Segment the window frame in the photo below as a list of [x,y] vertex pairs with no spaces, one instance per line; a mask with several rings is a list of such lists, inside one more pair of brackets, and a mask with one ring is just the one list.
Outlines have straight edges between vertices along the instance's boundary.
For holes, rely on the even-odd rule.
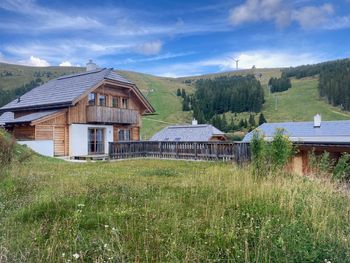
[[[98,103],[99,101],[99,106],[106,107],[107,105],[107,95],[101,94],[99,94]],[[101,100],[102,96],[104,99],[104,105],[101,104]]]
[[[91,106],[95,106],[96,104],[96,100],[97,94],[93,92],[92,92],[88,94],[88,105]],[[90,97],[94,96],[93,97],[93,98]]]

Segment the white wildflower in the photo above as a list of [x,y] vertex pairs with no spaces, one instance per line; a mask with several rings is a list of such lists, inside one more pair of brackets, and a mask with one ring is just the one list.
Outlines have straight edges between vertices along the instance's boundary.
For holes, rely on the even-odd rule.
[[104,244],[104,248],[107,248],[108,244]]
[[104,225],[105,228],[108,228],[110,226],[108,225]]
[[73,254],[73,256],[75,259],[79,259],[80,255],[78,253],[74,253],[76,254]]
[[65,257],[65,253],[62,253],[62,257]]
[[79,204],[76,206],[80,207],[84,207],[86,205],[84,204]]

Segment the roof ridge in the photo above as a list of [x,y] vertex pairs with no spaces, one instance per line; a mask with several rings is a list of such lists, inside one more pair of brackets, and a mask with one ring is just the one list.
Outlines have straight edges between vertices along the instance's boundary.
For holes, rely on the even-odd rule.
[[92,71],[88,71],[77,73],[72,74],[68,75],[64,75],[60,77],[56,78],[56,80],[59,80],[71,78],[80,76],[92,74],[101,72],[102,71],[108,69],[106,68],[99,68],[101,69],[97,69]]

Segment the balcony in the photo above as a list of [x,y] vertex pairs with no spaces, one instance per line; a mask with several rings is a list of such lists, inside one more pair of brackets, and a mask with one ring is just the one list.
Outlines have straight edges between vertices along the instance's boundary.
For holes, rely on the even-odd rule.
[[137,124],[139,120],[139,112],[135,110],[127,109],[115,108],[99,106],[87,106],[86,113],[87,122],[90,123],[108,123],[131,124]]

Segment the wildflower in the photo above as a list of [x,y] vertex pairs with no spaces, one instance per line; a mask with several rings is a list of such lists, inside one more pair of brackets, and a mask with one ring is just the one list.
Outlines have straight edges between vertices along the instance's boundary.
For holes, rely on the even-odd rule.
[[105,228],[108,228],[110,226],[108,225],[104,225]]
[[73,254],[73,256],[75,259],[79,259],[80,255],[78,253],[74,253],[76,254]]
[[113,226],[112,231],[116,231],[116,227],[115,229]]
[[84,207],[86,205],[84,204],[79,204],[76,206],[80,207]]
[[104,248],[107,248],[108,244],[104,244]]
[[62,257],[65,257],[65,253],[62,253]]

